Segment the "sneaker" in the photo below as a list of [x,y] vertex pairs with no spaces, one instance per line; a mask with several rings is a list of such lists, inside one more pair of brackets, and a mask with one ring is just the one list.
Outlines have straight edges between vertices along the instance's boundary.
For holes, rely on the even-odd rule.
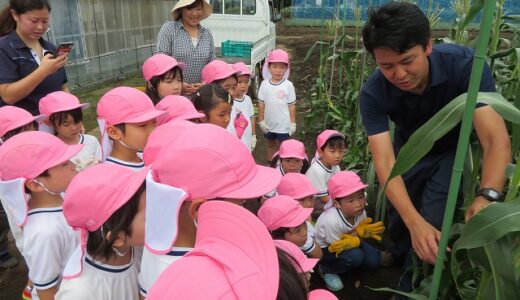
[[339,291],[344,288],[341,278],[336,274],[332,274],[328,273],[330,274],[323,274],[323,278],[325,282],[328,289],[332,291]]
[[1,261],[0,262],[0,269],[5,269],[12,268],[18,265],[18,260],[10,255]]
[[395,260],[390,252],[385,250],[380,252],[380,265],[383,267],[391,267],[395,265]]

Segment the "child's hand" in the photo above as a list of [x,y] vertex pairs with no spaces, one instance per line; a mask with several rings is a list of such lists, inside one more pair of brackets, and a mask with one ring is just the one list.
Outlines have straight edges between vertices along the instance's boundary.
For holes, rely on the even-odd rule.
[[296,127],[297,129],[296,123],[292,123],[290,124],[289,135],[292,136],[296,131]]
[[360,238],[373,238],[379,241],[381,241],[381,234],[384,232],[385,228],[383,224],[384,223],[380,221],[372,224],[372,218],[365,218],[355,229]]
[[266,121],[260,121],[262,122],[258,122],[258,124],[261,130],[264,134],[267,134],[269,131],[269,129],[266,123],[264,122]]
[[360,241],[359,237],[356,237],[349,234],[342,234],[341,236],[341,240],[335,241],[330,244],[328,248],[329,252],[334,253],[336,253],[336,257],[337,256],[344,251],[356,248],[360,246]]
[[257,140],[256,135],[252,135],[251,144],[251,150],[253,151],[256,146]]

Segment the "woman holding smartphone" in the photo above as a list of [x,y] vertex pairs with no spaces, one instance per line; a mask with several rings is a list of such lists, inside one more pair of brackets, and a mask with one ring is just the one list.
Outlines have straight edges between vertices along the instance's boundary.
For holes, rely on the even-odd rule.
[[49,93],[62,90],[68,91],[66,85],[67,79],[64,67],[67,61],[67,55],[54,56],[58,49],[43,38],[48,29],[51,6],[47,0],[35,0],[31,1],[21,0],[10,0],[9,5],[0,12],[0,106],[13,105],[20,107],[35,115],[39,114],[38,105],[39,100]]

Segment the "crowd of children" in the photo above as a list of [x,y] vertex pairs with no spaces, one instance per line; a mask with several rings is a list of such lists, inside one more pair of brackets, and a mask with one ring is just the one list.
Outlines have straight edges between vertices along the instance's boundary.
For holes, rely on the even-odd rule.
[[[202,71],[203,86],[190,98],[183,97],[183,72],[185,64],[163,54],[152,55],[143,65],[143,76],[146,82],[146,92],[130,87],[115,87],[101,97],[96,108],[100,139],[84,133],[83,111],[89,107],[71,94],[63,92],[50,93],[39,102],[40,116],[33,116],[18,107],[0,107],[0,196],[17,246],[29,269],[29,285],[32,299],[250,299],[336,299],[335,295],[323,290],[310,290],[310,276],[322,276],[329,290],[338,291],[344,287],[338,274],[361,267],[378,268],[384,255],[376,246],[384,230],[381,222],[374,223],[366,214],[366,186],[353,171],[340,171],[340,164],[347,148],[345,137],[335,130],[326,130],[318,135],[316,155],[309,161],[303,142],[291,138],[296,132],[295,106],[296,98],[293,85],[289,80],[289,56],[284,50],[276,49],[270,53],[262,70],[264,79],[258,92],[259,103],[258,124],[267,141],[268,166],[256,164],[251,152],[256,146],[255,124],[257,116],[248,93],[252,73],[244,63],[229,64],[219,60],[211,61]],[[247,203],[262,203],[255,215],[245,208]]]

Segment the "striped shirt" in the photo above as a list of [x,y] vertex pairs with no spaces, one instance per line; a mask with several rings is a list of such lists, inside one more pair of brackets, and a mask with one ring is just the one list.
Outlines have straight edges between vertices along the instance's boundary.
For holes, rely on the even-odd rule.
[[204,66],[216,58],[213,37],[209,29],[199,25],[197,44],[195,47],[190,35],[185,29],[181,19],[176,21],[169,21],[164,24],[158,33],[156,53],[163,53],[173,57],[177,60],[186,64],[187,68],[183,74],[185,83],[201,83],[201,73]]

